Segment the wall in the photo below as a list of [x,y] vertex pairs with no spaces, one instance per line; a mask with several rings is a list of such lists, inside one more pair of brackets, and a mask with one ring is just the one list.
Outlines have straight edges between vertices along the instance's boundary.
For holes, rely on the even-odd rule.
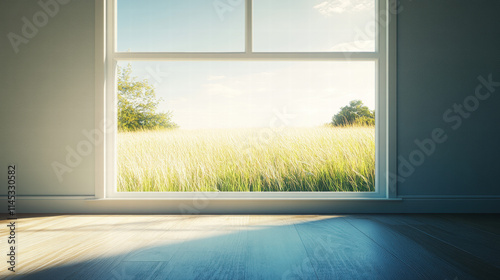
[[[476,195],[500,195],[500,184],[496,173],[500,170],[500,150],[497,146],[500,142],[500,87],[485,100],[479,100],[478,108],[469,113],[467,109],[474,109],[473,96],[467,99],[469,106],[463,109],[469,114],[468,118],[462,117],[461,125],[455,120],[447,122],[443,119],[443,114],[455,104],[462,104],[467,97],[475,94],[479,76],[487,77],[491,74],[494,81],[500,82],[500,1],[490,0],[473,1],[461,0],[421,0],[417,1],[405,0],[401,2],[404,8],[398,19],[398,155],[408,160],[410,155],[417,147],[414,141],[430,137],[432,131],[436,128],[442,128],[448,137],[447,141],[437,145],[434,153],[427,157],[422,165],[416,167],[414,173],[398,186],[398,194],[402,196],[428,195],[437,196]],[[453,113],[448,116],[456,118],[459,114]],[[479,93],[488,93],[484,87]]]
[[[402,0],[403,9],[398,18],[398,156],[413,163],[414,172],[404,169],[403,181],[398,184],[398,195],[406,199],[399,201],[318,201],[314,202],[294,201],[213,201],[200,207],[191,201],[145,201],[133,203],[126,200],[98,201],[19,198],[18,212],[177,212],[180,204],[199,212],[220,213],[276,212],[281,213],[382,212],[500,212],[498,200],[500,192],[496,171],[500,169],[500,149],[496,148],[500,140],[500,115],[496,111],[500,106],[500,87],[489,98],[480,101],[479,107],[454,130],[455,121],[449,123],[443,119],[443,114],[456,103],[461,104],[466,97],[474,94],[480,76],[492,75],[493,80],[500,81],[500,18],[497,14],[500,10],[500,2],[495,0],[470,1],[466,0]],[[5,172],[7,164],[14,163],[18,166],[18,195],[94,195],[95,153],[91,150],[70,173],[64,173],[60,182],[52,166],[53,162],[66,163],[67,148],[75,150],[85,137],[84,132],[93,129],[95,112],[94,81],[94,1],[74,0],[64,5],[59,4],[60,9],[26,44],[21,43],[17,55],[7,37],[8,32],[22,34],[23,16],[31,20],[34,14],[42,10],[37,1],[21,0],[1,0],[0,5],[0,82],[1,150],[0,165]],[[448,139],[422,158],[424,162],[415,164],[418,147],[415,142],[429,137],[435,128],[442,128]]]
[[[51,164],[56,161],[65,165],[68,152],[65,148],[77,149],[76,145],[84,138],[83,131],[94,128],[94,78],[94,33],[94,1],[74,0],[64,5],[49,6],[50,16],[35,0],[1,0],[0,5],[0,86],[1,95],[0,110],[1,151],[0,164],[2,172],[6,174],[7,164],[15,163],[18,169],[18,186],[17,190],[19,195],[94,195],[94,156],[93,152],[82,158],[80,164],[70,173],[64,173],[60,182]],[[14,38],[18,51],[17,54],[7,35],[12,32],[21,37]],[[2,187],[2,194],[7,190]],[[31,23],[26,24],[23,18]]]

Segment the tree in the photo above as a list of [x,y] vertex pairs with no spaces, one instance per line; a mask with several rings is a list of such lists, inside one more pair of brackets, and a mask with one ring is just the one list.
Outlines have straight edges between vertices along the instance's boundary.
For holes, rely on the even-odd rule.
[[179,127],[172,120],[172,112],[161,113],[156,111],[161,99],[157,98],[154,88],[147,79],[140,81],[135,77],[131,77],[132,67],[129,63],[126,67],[118,67],[118,129],[121,131],[133,131],[143,129],[157,129],[174,128]]
[[349,102],[351,103],[347,106],[342,107],[340,111],[332,119],[332,125],[335,126],[358,125],[375,125],[375,111],[371,110],[366,106],[364,106],[361,100],[354,100]]

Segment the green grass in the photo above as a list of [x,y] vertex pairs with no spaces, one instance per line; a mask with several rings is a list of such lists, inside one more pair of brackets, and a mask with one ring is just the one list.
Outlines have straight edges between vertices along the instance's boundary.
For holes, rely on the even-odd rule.
[[375,165],[375,148],[374,127],[321,127],[317,128],[283,129],[276,131],[265,129],[189,130],[146,131],[142,132],[122,132],[118,134],[118,191],[135,192],[181,192],[204,191],[208,192],[221,191],[225,192],[306,191],[374,191]]

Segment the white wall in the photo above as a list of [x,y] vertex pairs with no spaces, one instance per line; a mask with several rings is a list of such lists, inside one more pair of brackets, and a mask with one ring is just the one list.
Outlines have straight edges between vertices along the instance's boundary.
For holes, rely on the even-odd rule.
[[[447,131],[449,138],[408,177],[398,185],[398,193],[405,200],[397,201],[216,201],[201,204],[190,201],[132,201],[124,200],[98,201],[45,199],[19,199],[18,212],[179,212],[179,204],[190,210],[210,213],[242,213],[255,212],[298,213],[365,212],[500,212],[499,201],[500,190],[497,173],[500,168],[500,150],[497,146],[500,141],[500,115],[497,110],[500,106],[500,90],[489,99],[481,104],[479,109],[456,130],[450,129],[449,124],[443,121],[442,114],[451,106],[474,92],[478,76],[492,74],[495,80],[500,81],[500,18],[497,14],[500,9],[500,2],[495,0],[470,1],[466,0],[422,0],[418,1],[402,0],[403,10],[398,16],[398,155],[408,157],[416,148],[414,140],[428,137],[434,128],[441,127]],[[21,44],[16,55],[7,36],[11,31],[21,36],[24,16],[31,20],[36,12],[42,10],[35,0],[1,0],[0,5],[0,117],[1,172],[6,172],[8,164],[15,163],[18,168],[18,195],[94,195],[94,153],[85,156],[72,172],[63,175],[63,182],[59,181],[52,167],[54,161],[65,163],[68,154],[66,147],[76,150],[78,143],[86,139],[83,133],[94,128],[95,104],[94,93],[94,0],[74,0],[65,5],[60,5],[60,11],[49,20],[27,44]]]

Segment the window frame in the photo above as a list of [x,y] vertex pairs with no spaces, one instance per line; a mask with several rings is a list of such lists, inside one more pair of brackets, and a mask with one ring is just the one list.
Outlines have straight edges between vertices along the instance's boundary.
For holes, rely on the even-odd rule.
[[[97,23],[96,32],[96,98],[96,126],[104,132],[104,147],[100,150],[96,150],[96,198],[117,199],[199,199],[200,197],[210,199],[293,199],[297,200],[352,199],[387,199],[396,197],[396,184],[392,181],[396,172],[396,28],[396,11],[390,7],[397,7],[397,0],[376,0],[376,39],[376,48],[374,52],[252,52],[252,0],[245,0],[245,52],[116,52],[117,36],[117,0],[96,0],[96,18],[102,18],[101,24]],[[375,192],[369,192],[116,192],[117,181],[116,144],[117,136],[116,121],[117,117],[116,94],[116,66],[119,61],[257,61],[374,61],[376,66],[376,116],[375,137],[376,149]]]

